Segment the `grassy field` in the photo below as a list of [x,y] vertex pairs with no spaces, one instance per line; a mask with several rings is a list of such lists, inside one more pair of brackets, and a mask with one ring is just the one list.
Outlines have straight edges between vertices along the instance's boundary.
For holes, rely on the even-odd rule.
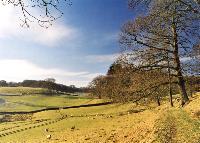
[[0,100],[4,103],[0,103],[0,112],[7,111],[30,111],[35,110],[52,107],[58,107],[69,106],[87,104],[103,102],[101,100],[90,98],[83,94],[79,94],[79,96],[74,96],[69,94],[67,95],[57,95],[59,94],[53,95],[47,95],[42,93],[44,93],[48,90],[46,89],[38,88],[18,87],[4,87],[0,88],[0,93],[8,94],[20,94],[20,96],[15,96],[10,95],[6,96],[0,96]]
[[58,107],[69,106],[85,104],[88,104],[100,102],[102,101],[97,99],[92,99],[84,97],[77,96],[61,95],[48,96],[44,95],[29,95],[27,96],[0,96],[0,99],[5,101],[5,103],[1,104],[0,105],[0,112],[5,111],[30,111],[35,110],[52,107]]
[[[16,115],[12,116],[13,120],[12,122],[5,122],[0,124],[0,143],[57,143],[110,143],[114,142],[123,143],[200,143],[200,94],[196,94],[191,100],[191,102],[183,108],[180,107],[180,103],[175,103],[175,107],[171,108],[168,103],[163,103],[159,108],[153,104],[150,106],[141,105],[137,106],[133,103],[127,104],[116,104],[94,107],[88,107],[73,109],[64,109],[53,111],[46,111],[28,115]],[[59,97],[55,103],[59,104],[60,100]],[[85,102],[88,99],[79,99]],[[78,99],[73,99],[73,103]],[[46,138],[51,135],[50,139]],[[96,100],[91,102],[97,102]]]
[[39,88],[23,87],[0,87],[0,93],[3,94],[11,94],[22,95],[37,94],[41,94],[48,93],[48,89],[43,88]]

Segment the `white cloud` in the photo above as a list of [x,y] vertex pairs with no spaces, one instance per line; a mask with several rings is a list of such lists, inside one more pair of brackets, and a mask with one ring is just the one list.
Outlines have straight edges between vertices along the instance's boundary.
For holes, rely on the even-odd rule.
[[102,73],[90,73],[88,74],[80,76],[87,79],[90,79],[90,81],[94,78],[100,75],[105,75]]
[[87,61],[91,63],[110,63],[115,61],[120,55],[121,54],[108,54],[106,55],[90,55],[86,57]]
[[15,35],[16,31],[16,27],[15,29],[16,26],[13,26],[13,24],[16,20],[15,16],[14,18],[12,14],[14,14],[14,9],[10,6],[4,6],[0,5],[0,20],[1,18],[0,27],[0,38],[5,38],[9,36],[10,35]]
[[64,39],[69,41],[76,37],[78,33],[76,29],[58,22],[58,21],[52,25],[54,26],[49,27],[48,29],[40,27],[39,25],[35,23],[31,23],[32,28],[22,28],[20,25],[20,12],[16,10],[13,6],[9,5],[4,6],[0,4],[0,20],[1,18],[0,27],[0,39],[4,38],[17,39],[30,42],[37,43],[50,47],[54,47],[59,42]]
[[67,85],[74,84],[79,87],[82,86],[87,86],[88,83],[95,77],[101,73],[90,73],[86,71],[80,72],[75,72],[67,71],[62,69],[54,68],[47,69],[36,65],[30,62],[29,61],[16,59],[17,60],[12,59],[14,60],[0,60],[0,78],[1,80],[12,81],[17,82],[22,81],[26,79],[30,79],[39,80],[45,79],[49,77],[52,77],[56,79],[58,83],[66,84]]
[[56,23],[55,24],[47,29],[37,26],[33,27],[29,29],[22,29],[24,30],[19,29],[18,34],[18,38],[20,34],[21,39],[22,38],[29,42],[32,42],[41,44],[49,47],[53,47],[57,45],[61,40],[65,39],[65,41],[69,41],[76,37],[77,31],[74,29],[66,26],[62,24]]
[[0,74],[0,78],[3,79],[7,77],[8,78],[10,78],[10,80],[15,80],[22,79],[20,80],[27,79],[38,79],[45,78],[51,76],[65,76],[67,77],[84,75],[88,73],[89,72],[72,72],[66,71],[59,69],[54,68],[48,69],[43,68],[36,65],[28,61],[24,60],[20,60],[16,59],[18,60],[0,60],[0,69],[1,67]]

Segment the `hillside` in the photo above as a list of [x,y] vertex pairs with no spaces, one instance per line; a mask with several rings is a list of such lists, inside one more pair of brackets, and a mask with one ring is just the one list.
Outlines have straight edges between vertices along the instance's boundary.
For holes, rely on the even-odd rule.
[[[16,115],[11,118],[16,119],[21,118],[21,121],[8,122],[0,124],[0,142],[3,143],[7,142],[12,143],[21,142],[36,143],[60,143],[64,142],[69,143],[92,143],[96,142],[107,143],[111,142],[126,143],[200,143],[200,94],[196,94],[191,100],[191,102],[183,108],[179,106],[180,103],[175,102],[175,107],[171,108],[168,103],[163,103],[159,108],[154,105],[148,106],[141,105],[137,106],[131,103],[123,105],[121,104],[116,104],[94,107],[88,107],[73,109],[62,109],[58,111],[48,111],[27,115]],[[48,135],[52,135],[50,139],[46,139]]]

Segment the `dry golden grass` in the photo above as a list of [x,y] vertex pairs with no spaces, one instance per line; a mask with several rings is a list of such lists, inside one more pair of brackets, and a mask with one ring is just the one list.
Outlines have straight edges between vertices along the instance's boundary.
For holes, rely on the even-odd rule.
[[[200,118],[196,116],[196,112],[198,112],[200,108],[200,94],[196,94],[189,104],[182,108],[176,102],[176,106],[172,108],[169,107],[169,103],[164,104],[160,107],[150,108],[146,106],[137,106],[133,104],[127,104],[123,105],[119,104],[109,105],[97,107],[91,107],[75,109],[71,109],[56,111],[49,111],[37,113],[33,115],[31,120],[13,122],[0,124],[0,130],[7,128],[11,131],[32,127],[29,129],[17,132],[0,138],[0,143],[4,143],[8,142],[13,143],[114,143],[112,142],[121,143],[199,143],[200,139]],[[46,125],[38,126],[33,128],[33,126],[44,124],[47,123]],[[47,135],[51,135],[51,139],[47,139]],[[48,128],[48,132],[44,131]],[[0,131],[0,133],[6,133],[5,132]],[[58,121],[57,119],[62,119]]]

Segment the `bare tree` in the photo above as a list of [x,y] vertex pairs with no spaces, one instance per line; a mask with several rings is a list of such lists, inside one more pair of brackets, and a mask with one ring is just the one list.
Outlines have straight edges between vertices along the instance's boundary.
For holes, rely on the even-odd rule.
[[[178,0],[176,1],[184,5],[185,5],[186,9],[185,7],[184,11],[189,11],[193,13],[200,14],[200,0]],[[142,7],[147,9],[151,7],[151,5],[156,1],[154,0],[128,0],[129,2],[129,7],[134,9],[139,6],[144,6]],[[170,7],[173,3],[169,3],[165,6],[167,7]],[[158,0],[162,2],[167,1],[165,0]]]
[[191,59],[189,60],[192,60],[192,67],[190,67],[190,73],[191,75],[195,75],[200,76],[200,72],[199,74],[200,68],[200,43],[199,43],[195,45],[194,45],[192,49],[191,56],[190,55]]
[[125,24],[122,31],[120,42],[128,51],[134,53],[134,58],[138,61],[136,66],[140,69],[148,70],[157,69],[162,69],[163,71],[167,71],[167,69],[170,69],[170,76],[176,77],[179,86],[182,99],[182,105],[189,101],[188,96],[186,91],[185,82],[183,76],[183,66],[181,62],[181,57],[184,57],[190,53],[193,46],[196,41],[199,41],[200,33],[199,15],[187,10],[188,6],[183,3],[179,1],[172,0],[162,1],[154,1],[152,0],[148,3],[150,7],[148,15],[139,17],[135,21],[131,21]]
[[106,94],[106,89],[105,91],[107,83],[106,78],[105,76],[99,76],[95,77],[90,83],[89,86],[90,90],[91,88],[92,94],[96,96],[100,99],[106,95],[105,92]]
[[[4,5],[12,5],[20,10],[22,14],[22,16],[20,19],[22,22],[21,26],[25,27],[29,27],[31,22],[36,22],[41,26],[47,28],[52,25],[52,23],[63,15],[63,11],[60,9],[65,5],[70,5],[72,4],[70,0],[1,0],[1,3]],[[40,13],[35,12],[37,9],[39,12]]]
[[[150,104],[148,103],[155,100],[160,107],[161,103],[161,98],[165,96],[166,95],[162,93],[165,93],[167,89],[166,86],[169,83],[167,74],[156,69],[150,71],[146,71],[142,69],[140,70],[136,70],[136,69],[133,65],[124,63],[121,59],[122,57],[121,58],[113,63],[108,70],[107,75],[94,78],[90,85],[92,89],[92,93],[97,96],[104,98],[108,98],[112,100],[114,102],[122,102],[120,103],[129,102],[135,103],[137,104],[141,103]],[[171,81],[172,84],[175,81]]]

